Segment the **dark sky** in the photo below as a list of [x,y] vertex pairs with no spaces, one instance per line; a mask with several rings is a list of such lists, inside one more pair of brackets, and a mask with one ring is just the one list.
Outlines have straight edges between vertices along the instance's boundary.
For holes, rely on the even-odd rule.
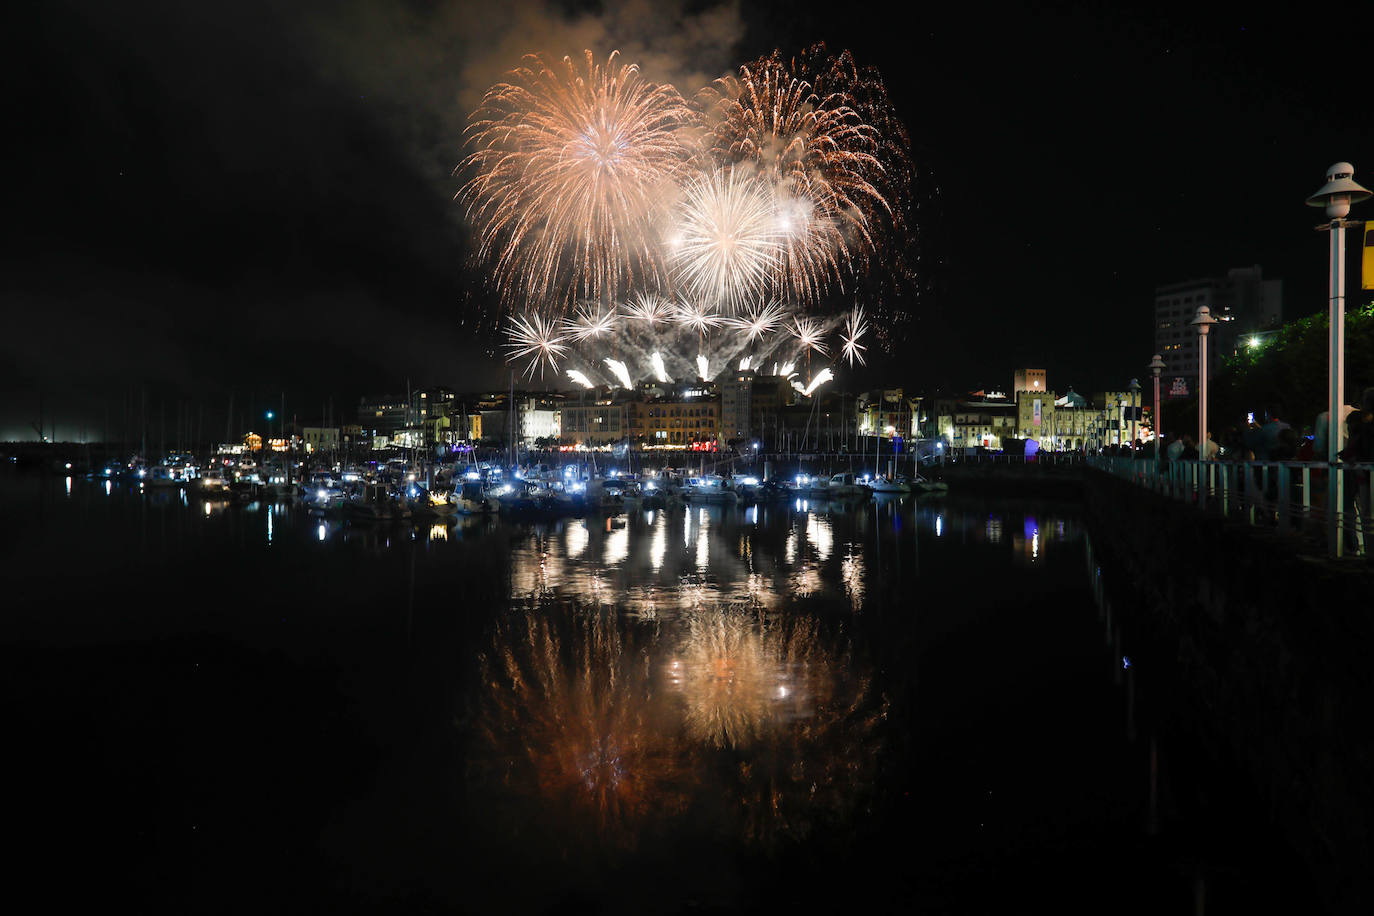
[[1324,306],[1326,236],[1312,231],[1319,213],[1302,205],[1333,161],[1350,160],[1366,185],[1374,181],[1374,139],[1367,20],[1325,24],[1314,8],[1284,15],[1197,5],[1172,16],[1160,4],[1060,3],[931,6],[805,5],[783,2],[562,5],[530,0],[501,3],[236,3],[52,0],[11,12],[4,42],[10,132],[6,144],[0,439],[24,437],[42,405],[63,438],[118,428],[146,391],[153,417],[185,416],[218,432],[231,395],[240,414],[287,400],[287,413],[315,419],[330,400],[341,415],[364,393],[401,392],[409,382],[467,388],[499,383],[506,371],[480,330],[482,284],[465,266],[465,237],[449,173],[461,155],[459,132],[477,94],[524,50],[622,49],[657,79],[699,80],[776,47],[792,52],[821,39],[879,68],[916,144],[923,271],[907,337],[885,364],[847,381],[925,389],[1006,386],[1016,365],[1047,367],[1052,388],[1104,389],[1142,374],[1152,351],[1150,310],[1154,285],[1256,263],[1283,281],[1290,318]]

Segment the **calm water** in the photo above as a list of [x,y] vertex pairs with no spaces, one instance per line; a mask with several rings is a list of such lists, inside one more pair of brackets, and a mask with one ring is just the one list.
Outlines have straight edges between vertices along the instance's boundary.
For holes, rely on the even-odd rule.
[[98,481],[11,475],[0,480],[4,511],[5,667],[24,854],[19,864],[54,904],[127,901],[136,909],[189,912],[614,912],[811,911],[815,906],[933,912],[1029,911],[1230,912],[1304,897],[1294,869],[1222,774],[1208,773],[1149,698],[1148,653],[1136,654],[1095,602],[1088,538],[1076,504],[956,498],[630,513],[614,518],[524,524],[484,519],[371,529],[320,520],[281,505],[229,505]]

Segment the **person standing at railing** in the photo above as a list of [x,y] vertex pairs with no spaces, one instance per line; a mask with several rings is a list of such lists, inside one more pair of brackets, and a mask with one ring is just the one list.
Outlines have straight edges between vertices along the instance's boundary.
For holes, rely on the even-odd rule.
[[1200,450],[1200,457],[1204,460],[1212,461],[1218,459],[1221,450],[1219,444],[1214,440],[1212,432],[1209,430]]
[[1165,457],[1170,462],[1174,462],[1181,459],[1185,446],[1185,442],[1181,439],[1177,433],[1171,435],[1170,440],[1166,448]]

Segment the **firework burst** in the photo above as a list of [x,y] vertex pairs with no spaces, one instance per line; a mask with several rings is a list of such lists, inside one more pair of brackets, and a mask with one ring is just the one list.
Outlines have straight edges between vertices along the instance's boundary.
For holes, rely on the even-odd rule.
[[678,208],[675,233],[668,239],[669,261],[680,289],[693,300],[709,304],[732,314],[742,311],[750,301],[758,301],[771,286],[782,263],[784,248],[774,209],[773,194],[767,183],[743,170],[727,169],[699,177],[688,184]]
[[647,82],[634,65],[622,65],[614,52],[602,66],[588,50],[581,62],[532,55],[503,82],[489,89],[464,134],[473,151],[458,168],[472,176],[457,193],[478,233],[478,258],[494,263],[494,278],[504,302],[543,301],[558,311],[575,298],[613,299],[635,279],[660,280],[662,271],[651,228],[662,189],[680,179],[691,152],[684,129],[695,116],[674,87]]
[[614,308],[604,312],[597,308],[589,306],[578,309],[574,318],[564,320],[564,327],[569,337],[579,342],[597,339],[610,334],[616,326],[617,314]]
[[665,324],[674,318],[674,310],[670,302],[656,294],[639,292],[624,306],[624,313],[627,318],[643,322],[652,330],[661,324]]
[[728,319],[726,323],[731,327],[745,332],[746,343],[753,344],[778,328],[787,317],[786,310],[779,304],[774,302],[760,308],[754,309],[743,315]]
[[795,61],[788,62],[776,53],[740,68],[736,75],[719,80],[703,94],[713,123],[709,141],[717,161],[728,163],[754,163],[773,183],[777,193],[776,218],[783,246],[781,271],[788,294],[799,300],[814,299],[842,277],[843,267],[860,251],[851,251],[851,237],[863,251],[871,250],[870,212],[886,204],[870,177],[882,168],[876,156],[877,132],[863,121],[841,92],[822,96]]
[[861,365],[866,364],[862,353],[867,349],[865,345],[859,343],[860,338],[868,331],[868,325],[863,315],[863,307],[856,307],[847,318],[842,338],[842,356],[848,360],[851,367],[856,360]]
[[527,316],[513,316],[508,331],[509,342],[505,346],[511,351],[506,361],[510,362],[527,357],[531,359],[524,373],[528,379],[538,369],[542,379],[545,366],[556,373],[558,360],[566,356],[569,349],[558,330],[555,322],[535,314]]
[[726,320],[710,306],[699,304],[692,305],[684,303],[680,305],[674,314],[674,320],[684,327],[693,330],[700,336],[708,336],[710,331],[722,325]]
[[823,337],[823,328],[821,323],[815,319],[798,317],[793,319],[789,332],[808,355],[813,351],[823,357],[828,355],[828,350]]

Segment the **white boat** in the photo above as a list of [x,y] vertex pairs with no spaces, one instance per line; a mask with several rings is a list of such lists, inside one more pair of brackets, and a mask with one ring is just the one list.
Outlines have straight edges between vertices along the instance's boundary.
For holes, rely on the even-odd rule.
[[689,478],[684,494],[689,501],[695,502],[733,504],[738,503],[739,497],[733,482],[717,475],[707,475]]
[[232,477],[230,472],[223,468],[211,468],[195,480],[196,488],[204,495],[208,496],[227,495],[231,491]]
[[907,494],[911,492],[911,483],[903,476],[899,475],[893,478],[883,477],[876,477],[869,482],[869,486],[874,494]]
[[859,483],[852,472],[843,472],[832,475],[821,487],[813,487],[812,498],[837,499],[846,499],[865,495],[869,492],[866,487]]

